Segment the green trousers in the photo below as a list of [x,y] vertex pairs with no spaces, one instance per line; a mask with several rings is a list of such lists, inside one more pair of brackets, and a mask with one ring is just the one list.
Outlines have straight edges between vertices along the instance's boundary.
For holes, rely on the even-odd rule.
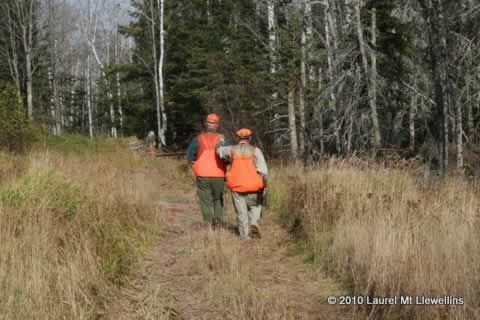
[[224,204],[223,195],[224,191],[225,179],[223,178],[209,178],[197,177],[197,191],[199,198],[201,210],[204,222],[214,224],[223,223],[224,219]]

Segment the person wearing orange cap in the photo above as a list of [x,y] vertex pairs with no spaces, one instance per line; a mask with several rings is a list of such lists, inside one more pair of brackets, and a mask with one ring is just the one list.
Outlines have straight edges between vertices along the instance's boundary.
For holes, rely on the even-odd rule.
[[268,169],[264,156],[261,150],[251,144],[252,133],[250,129],[243,128],[237,131],[236,134],[239,140],[239,144],[232,146],[227,146],[217,145],[216,149],[218,156],[231,164],[226,176],[227,186],[232,192],[232,196],[234,207],[236,212],[238,229],[242,240],[247,240],[251,237],[255,237],[260,238],[260,233],[258,223],[261,217],[262,209],[262,201],[263,193],[267,183]]
[[225,182],[226,165],[222,159],[216,154],[215,149],[216,145],[228,145],[223,135],[217,132],[220,122],[220,118],[217,114],[213,113],[207,116],[204,131],[192,140],[187,150],[187,159],[192,162],[192,168],[196,177],[197,185],[197,189],[203,220],[214,227],[224,224],[224,204],[223,197]]

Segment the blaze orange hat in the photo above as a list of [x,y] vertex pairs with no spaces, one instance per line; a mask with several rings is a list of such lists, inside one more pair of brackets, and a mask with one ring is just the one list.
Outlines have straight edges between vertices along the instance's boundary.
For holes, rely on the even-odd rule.
[[236,133],[237,136],[241,138],[247,138],[251,136],[252,136],[252,132],[251,130],[246,128],[241,128],[243,129],[238,130]]
[[218,125],[220,122],[220,118],[217,114],[213,113],[212,113],[207,116],[206,121],[207,123],[214,124]]

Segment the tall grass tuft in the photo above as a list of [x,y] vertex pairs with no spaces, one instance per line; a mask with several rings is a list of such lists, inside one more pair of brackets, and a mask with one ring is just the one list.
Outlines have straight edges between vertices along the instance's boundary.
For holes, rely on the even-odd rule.
[[[275,170],[273,185],[278,185],[274,191],[282,195],[275,195],[280,200],[276,205],[283,210],[282,219],[291,226],[298,225],[314,259],[325,270],[337,276],[354,294],[372,297],[385,297],[398,296],[459,297],[464,299],[466,305],[434,306],[366,306],[365,311],[370,313],[371,319],[474,319],[480,310],[480,279],[478,275],[480,271],[480,205],[479,190],[476,185],[460,178],[450,177],[443,180],[424,182],[419,181],[416,176],[407,171],[373,164],[354,164],[346,162],[334,162],[306,170],[291,167],[286,170]],[[288,190],[283,187],[287,182],[289,186]]]
[[152,172],[152,166],[133,156],[119,147],[113,152],[91,152],[88,146],[83,149],[62,151],[58,145],[48,150],[42,149],[25,156],[0,155],[0,270],[0,319],[96,319],[115,286],[121,284],[131,272],[144,252],[150,247],[159,234],[160,227],[158,213],[143,194],[155,187],[142,185],[142,178],[134,179],[136,171]]

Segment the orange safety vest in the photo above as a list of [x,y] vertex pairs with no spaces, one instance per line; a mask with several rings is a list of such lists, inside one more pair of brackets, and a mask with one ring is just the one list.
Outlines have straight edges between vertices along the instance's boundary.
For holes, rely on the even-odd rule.
[[225,177],[226,167],[225,163],[220,159],[215,150],[216,145],[223,136],[221,134],[215,133],[206,132],[201,134],[197,137],[199,146],[197,154],[197,159],[192,167],[194,172],[197,177]]
[[231,166],[226,177],[227,181],[227,185],[231,191],[242,193],[254,193],[264,189],[264,183],[262,178],[256,169],[254,161],[255,155],[255,147],[247,144],[239,144],[231,148]]

